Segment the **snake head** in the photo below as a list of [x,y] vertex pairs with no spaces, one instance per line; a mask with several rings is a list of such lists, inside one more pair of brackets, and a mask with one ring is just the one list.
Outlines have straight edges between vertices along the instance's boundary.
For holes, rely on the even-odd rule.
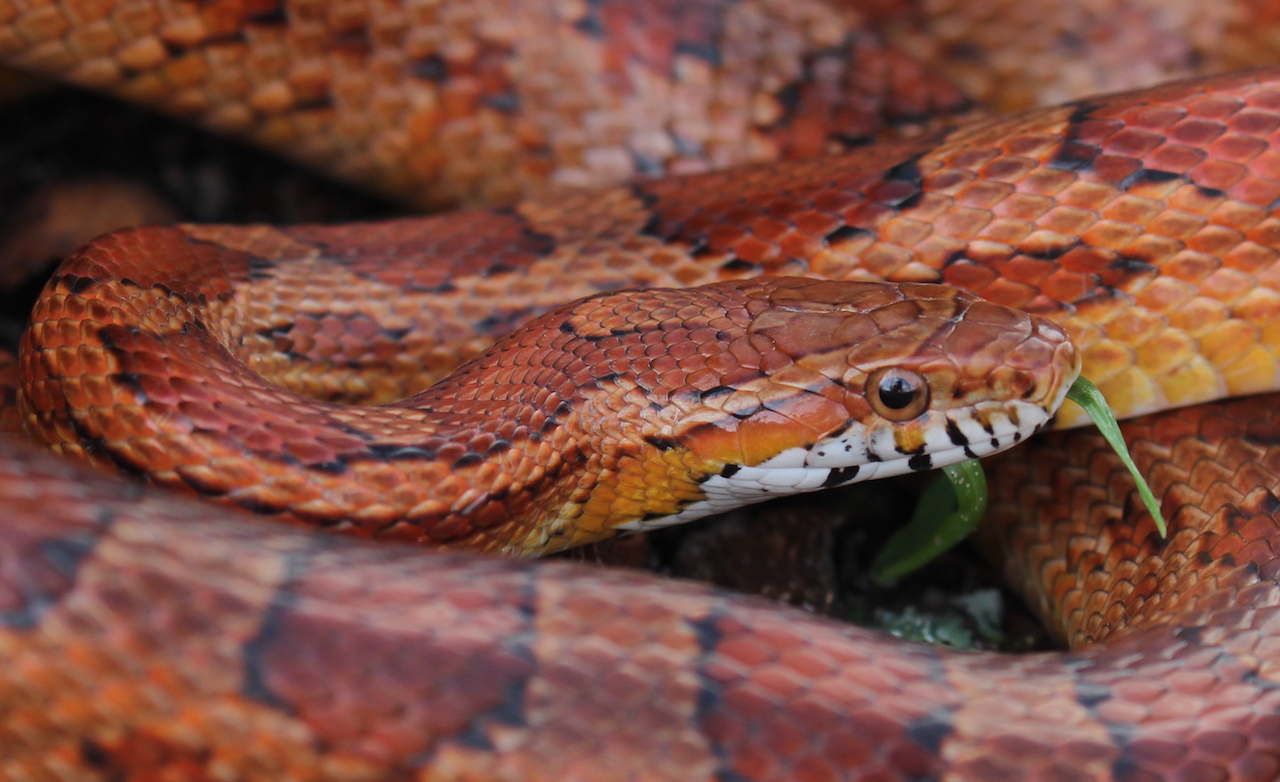
[[760,278],[704,286],[691,295],[708,296],[706,323],[685,303],[688,336],[698,349],[667,345],[685,371],[677,375],[679,387],[649,388],[662,402],[649,418],[661,426],[645,438],[662,451],[653,458],[687,467],[698,496],[660,518],[653,510],[623,528],[638,529],[683,521],[771,497],[938,467],[1004,450],[1048,424],[1081,368],[1080,354],[1061,328],[1041,318],[984,301],[973,294],[940,285],[834,282],[795,278]]

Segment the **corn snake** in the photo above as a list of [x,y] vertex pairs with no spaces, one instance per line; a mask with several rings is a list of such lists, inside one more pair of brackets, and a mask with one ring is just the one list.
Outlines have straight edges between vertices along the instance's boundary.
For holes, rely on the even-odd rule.
[[[1044,603],[1061,607],[1061,634],[1083,644],[1125,629],[1114,642],[1061,657],[1032,658],[1017,665],[1001,658],[954,658],[934,652],[894,650],[909,671],[867,683],[844,656],[854,641],[866,656],[879,656],[883,642],[825,625],[780,630],[754,608],[728,603],[687,609],[685,629],[695,629],[702,699],[685,700],[686,708],[714,738],[710,750],[694,758],[678,736],[653,754],[682,761],[670,773],[678,778],[705,767],[708,775],[791,778],[830,771],[827,756],[812,749],[840,747],[874,773],[878,763],[895,764],[901,773],[940,774],[944,757],[955,774],[987,779],[999,769],[1016,769],[1024,778],[1073,771],[1126,778],[1168,772],[1182,763],[1187,774],[1226,769],[1244,779],[1274,776],[1276,732],[1269,629],[1274,623],[1274,567],[1266,537],[1274,500],[1264,482],[1237,491],[1216,508],[1214,528],[1192,508],[1210,501],[1196,497],[1184,510],[1185,517],[1161,556],[1142,564],[1131,563],[1129,546],[1158,546],[1148,535],[1138,543],[1115,541],[1103,553],[1080,552],[1077,533],[1054,504],[1096,504],[1096,495],[1087,491],[1040,503],[1059,546],[1038,554],[1040,571],[1059,572],[1065,562],[1100,557],[1107,566],[1094,568],[1091,582],[1112,580],[1122,588],[1107,594],[1057,582],[1038,588]],[[866,201],[835,204],[856,217],[820,233],[833,244],[846,243],[844,251],[823,257],[837,269],[854,256],[906,277],[929,276],[929,265],[895,251],[908,243],[918,256],[948,259],[945,280],[978,286],[984,295],[1017,304],[1054,308],[1031,289],[1031,281],[1044,282],[1080,305],[1065,316],[1087,359],[1127,410],[1152,409],[1168,400],[1191,401],[1226,391],[1238,393],[1260,390],[1256,380],[1241,368],[1267,364],[1266,350],[1230,352],[1228,334],[1246,325],[1264,331],[1269,308],[1266,274],[1242,282],[1232,272],[1264,270],[1269,228],[1265,216],[1251,223],[1249,208],[1225,209],[1216,220],[1184,218],[1181,213],[1211,214],[1222,199],[1259,208],[1272,202],[1264,160],[1245,165],[1229,157],[1250,155],[1248,143],[1224,144],[1202,126],[1235,118],[1232,134],[1263,133],[1268,123],[1250,111],[1242,118],[1214,98],[1248,88],[1251,76],[1180,93],[1176,87],[1147,100],[1190,104],[1193,96],[1208,95],[1183,128],[1161,131],[1184,147],[1212,149],[1212,155],[1196,157],[1178,149],[1126,166],[1124,161],[1151,154],[1149,135],[1125,132],[1130,124],[1151,135],[1162,114],[1128,109],[1130,98],[1092,103],[962,130],[947,140],[931,137],[878,153],[875,164],[851,165],[844,190],[870,194]],[[1019,171],[1017,160],[1006,161],[1005,177],[1044,173],[1029,185],[1036,197],[1061,185],[1121,183],[1125,196],[1114,202],[1094,188],[1078,187],[1066,209],[1047,217],[1042,231],[1018,234],[1015,252],[1002,256],[1000,246],[968,244],[968,253],[956,258],[947,232],[926,233],[910,219],[911,210],[930,211],[929,193],[955,194],[973,181],[953,178],[962,165],[930,169],[929,165],[960,148],[960,136],[970,150],[993,138],[1013,146],[1009,158],[1044,153],[1051,164]],[[1204,494],[1222,494],[1225,481],[1205,465],[1218,464],[1221,474],[1253,474],[1273,459],[1266,402],[1255,400],[1224,408],[1138,425],[1150,438],[1146,458],[1160,461],[1168,484],[1187,494],[1208,480]],[[592,202],[621,210],[640,192],[647,196],[628,216],[639,242],[672,245],[738,271],[752,264],[774,272],[773,256],[744,229],[715,235],[699,226],[698,190],[720,188],[724,180],[714,174],[707,178],[619,190],[616,195],[557,203],[555,209],[580,218],[594,232]],[[1098,226],[1086,241],[1063,240],[1064,226],[1087,219],[1076,211],[1115,209],[1108,219],[1121,223],[1144,210],[1146,200],[1175,204],[1177,213],[1164,224],[1182,242],[1194,237],[1192,249],[1180,244],[1172,254],[1151,238],[1130,252],[1108,252],[1136,241],[1115,225]],[[483,741],[472,734],[438,753],[443,772],[530,775],[545,768],[551,777],[568,773],[542,752],[538,741],[551,740],[551,729],[530,741],[528,754],[501,760],[496,770],[471,757],[472,744],[492,743],[514,717],[497,708],[497,724]],[[1212,363],[1193,358],[1180,363],[1177,340],[1161,339],[1172,307],[1189,303],[1216,327],[1196,338],[1223,351],[1213,356],[1222,367],[1238,363],[1209,390],[1184,378],[1208,376]],[[836,671],[829,687],[846,696],[850,680],[883,696],[877,705],[910,714],[895,726],[854,704],[838,710],[823,709],[828,692],[814,689],[817,706],[790,683],[796,671]],[[1202,581],[1244,584],[1237,592],[1206,597],[1202,606],[1193,585],[1188,603],[1172,625],[1155,611],[1163,602],[1154,589],[1178,582],[1172,566],[1184,559],[1215,568]],[[814,721],[812,746],[775,721],[739,725],[726,703],[750,710],[790,695]],[[1144,337],[1145,359],[1165,371],[1161,381],[1137,381],[1125,362],[1109,372],[1118,352],[1116,334]],[[1065,471],[1107,470],[1090,441],[1076,435],[1069,450],[1078,465]],[[232,250],[251,252],[260,245],[289,245],[297,239],[262,230],[245,235]],[[903,692],[919,687],[939,698],[928,711],[916,713],[894,698],[895,685]],[[759,170],[758,181],[735,179],[736,192],[765,191],[771,177],[795,178],[797,167]],[[849,667],[823,668],[832,658],[791,657],[797,639],[807,639]],[[1188,435],[1204,428],[1234,436],[1217,449],[1189,444]],[[1034,203],[1009,204],[1009,222],[1036,222],[1054,210],[1037,213]],[[766,224],[787,206],[770,204],[732,220]],[[1225,266],[1210,268],[1200,256],[1225,244],[1238,251]],[[1185,297],[1185,277],[1209,279],[1216,296]],[[578,607],[570,596],[565,602],[587,614],[607,614],[628,611],[607,600]],[[941,677],[973,699],[963,704],[940,694],[932,683]],[[977,202],[1004,197],[1006,188],[972,188],[961,197]],[[1163,285],[1148,286],[1151,270],[1170,257],[1179,273],[1162,276]],[[1061,684],[1057,699],[1043,678],[1028,692],[1023,667]],[[493,219],[507,221],[541,218],[536,204]],[[1267,114],[1269,88],[1264,78],[1249,108]],[[551,619],[553,599],[528,586],[540,602],[536,614]],[[647,754],[635,768],[658,775],[667,766]],[[101,747],[81,752],[88,759],[119,762]],[[734,665],[762,664],[758,676],[739,677]],[[1089,296],[1080,278],[1103,280],[1096,288],[1109,296]],[[1122,629],[1114,619],[1130,602],[1135,611]],[[526,682],[528,697],[539,704],[541,682]],[[1124,506],[1123,490],[1110,486],[1106,492],[1116,506]],[[1165,717],[1160,709],[1184,708],[1194,717]],[[608,768],[624,776],[630,769],[614,756]],[[1227,231],[1248,234],[1248,247],[1229,239]],[[831,177],[829,162],[810,165],[810,170]],[[1145,285],[1146,296],[1125,296],[1129,286]],[[1005,502],[1020,490],[1008,485],[997,493]],[[654,600],[675,602],[687,593],[677,590]],[[1134,684],[1135,659],[1150,665]],[[967,165],[975,168],[989,164],[977,152]],[[724,640],[731,666],[715,656]],[[457,235],[475,234],[480,226],[463,224]],[[1260,173],[1232,179],[1239,167]],[[1050,130],[1018,130],[1037,121]],[[581,730],[570,720],[565,730],[572,738]],[[1016,531],[1014,541],[1031,533],[1007,521]],[[117,757],[129,758],[132,748],[125,742]],[[1044,455],[1024,465],[1033,474]],[[515,264],[539,262],[516,253]],[[1218,161],[1221,152],[1231,165],[1199,165]],[[345,749],[339,730],[328,738]],[[1192,672],[1172,670],[1185,659]],[[699,231],[713,237],[699,248]],[[1206,686],[1227,678],[1233,687]],[[581,772],[598,779],[605,769]],[[474,577],[462,565],[459,580]],[[1008,510],[1001,504],[996,518],[1005,518]],[[1094,313],[1109,310],[1110,321]]]

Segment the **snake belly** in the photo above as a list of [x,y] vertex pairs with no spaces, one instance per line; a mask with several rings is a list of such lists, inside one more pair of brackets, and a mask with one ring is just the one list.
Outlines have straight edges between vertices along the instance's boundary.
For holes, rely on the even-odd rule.
[[[5,679],[10,774],[130,778],[163,774],[236,778],[779,779],[819,778],[1274,779],[1280,772],[1277,630],[1274,397],[1257,397],[1131,423],[1137,461],[1163,495],[1171,536],[1158,540],[1095,437],[1075,432],[1020,458],[1022,477],[996,483],[999,543],[1076,651],[1020,657],[961,655],[905,644],[762,604],[637,576],[377,549],[258,528],[225,518],[205,530],[163,523],[201,512],[15,450],[11,501],[55,528],[15,527]],[[204,267],[176,264],[183,257],[250,268],[246,307],[280,295],[317,325],[308,333],[281,326],[252,333],[305,367],[280,382],[331,399],[378,401],[416,386],[459,354],[470,357],[526,316],[547,309],[552,278],[583,287],[698,281],[763,273],[948,282],[1058,320],[1123,415],[1275,387],[1275,317],[1277,72],[1261,71],[1099,99],[978,123],[870,153],[701,176],[380,227],[185,228],[116,234],[81,257],[138,244],[179,279]],[[385,295],[363,308],[332,310],[335,289],[411,275],[389,253],[445,249],[441,260],[413,274],[428,314],[419,327],[405,315],[418,302]],[[370,376],[363,353],[338,359],[325,335],[365,330],[380,344],[409,345],[391,378]],[[478,333],[425,348],[438,333],[461,334],[487,297],[499,302]],[[1036,507],[1035,522],[1010,520],[1015,500]],[[312,370],[333,365],[336,380],[313,380]],[[77,328],[63,317],[46,328]]]

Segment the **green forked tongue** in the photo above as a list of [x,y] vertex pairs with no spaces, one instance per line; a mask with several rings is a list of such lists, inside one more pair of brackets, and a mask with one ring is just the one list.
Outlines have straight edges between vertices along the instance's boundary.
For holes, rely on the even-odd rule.
[[[888,584],[917,569],[947,550],[971,533],[985,514],[988,496],[984,473],[978,460],[970,460],[942,468],[947,480],[936,480],[926,488],[909,523],[894,534],[879,553],[873,565],[873,578],[878,584]],[[1066,396],[1083,408],[1133,476],[1140,494],[1161,535],[1168,532],[1157,500],[1131,458],[1122,437],[1115,417],[1099,389],[1085,377],[1077,377]]]

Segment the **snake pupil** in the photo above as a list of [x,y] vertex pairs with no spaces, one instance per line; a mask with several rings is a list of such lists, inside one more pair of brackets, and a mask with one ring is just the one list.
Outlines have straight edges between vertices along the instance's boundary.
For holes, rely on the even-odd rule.
[[916,394],[918,389],[901,376],[894,375],[885,378],[882,382],[879,389],[881,400],[886,407],[896,410],[900,410],[910,405]]

